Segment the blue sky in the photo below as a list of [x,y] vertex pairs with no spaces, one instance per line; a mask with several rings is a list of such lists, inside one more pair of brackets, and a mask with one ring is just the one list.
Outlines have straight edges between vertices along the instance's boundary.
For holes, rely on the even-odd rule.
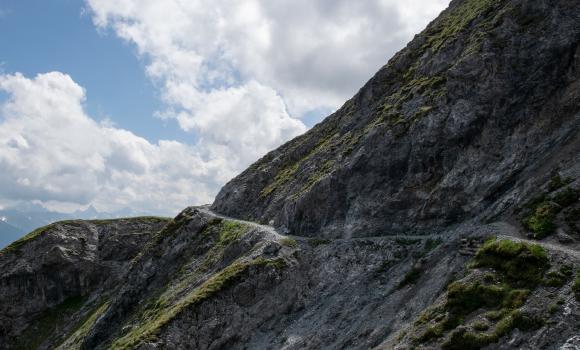
[[242,1],[216,0],[1,0],[0,5],[0,177],[0,208],[33,203],[55,211],[71,212],[93,206],[100,211],[114,211],[129,208],[141,213],[173,215],[185,206],[210,203],[223,185],[269,151],[300,134],[342,105],[383,65],[448,4],[449,0],[371,0],[363,1],[341,0],[246,0]]
[[151,80],[145,75],[143,59],[139,58],[133,45],[116,37],[110,30],[97,29],[94,25],[83,1],[75,0],[3,0],[0,4],[0,33],[6,33],[0,36],[0,55],[1,69],[6,73],[20,72],[27,76],[32,77],[40,73],[55,71],[65,72],[87,91],[86,108],[89,115],[98,120],[110,117],[117,126],[130,130],[152,142],[162,139],[173,139],[191,143],[193,136],[184,132],[174,123],[161,120],[153,117],[155,111],[161,109],[159,94]]

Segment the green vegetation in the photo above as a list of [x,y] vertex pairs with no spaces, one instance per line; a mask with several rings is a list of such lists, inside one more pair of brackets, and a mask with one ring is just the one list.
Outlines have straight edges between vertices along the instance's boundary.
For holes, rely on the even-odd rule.
[[27,350],[32,349],[37,349],[44,341],[48,339],[58,330],[65,326],[69,319],[73,315],[81,308],[86,299],[80,296],[70,297],[58,305],[45,311],[33,321],[19,337],[19,341],[15,348],[18,349]]
[[494,0],[469,0],[463,2],[455,9],[446,13],[429,34],[427,41],[426,46],[436,52],[440,50],[445,43],[456,38],[458,34],[466,28],[472,21],[488,12],[496,5],[502,1]]
[[560,309],[560,305],[557,303],[553,303],[555,304],[551,304],[548,308],[548,312],[551,314],[554,314],[558,312]]
[[515,309],[499,321],[493,332],[489,333],[480,333],[470,332],[467,328],[461,327],[451,333],[450,338],[443,344],[442,348],[448,350],[477,350],[488,345],[497,342],[502,337],[508,334],[514,329],[519,329],[523,331],[537,329],[543,325],[543,320],[538,318],[526,315]]
[[153,340],[157,331],[180,313],[184,308],[198,304],[214,295],[233,283],[243,272],[245,272],[249,265],[245,263],[234,263],[223,270],[219,273],[213,276],[202,285],[187,295],[177,303],[172,305],[168,305],[166,300],[161,299],[154,303],[143,313],[139,326],[132,329],[129,333],[113,342],[111,349],[131,349],[135,348],[144,341]]
[[77,225],[85,222],[98,225],[114,223],[115,221],[131,219],[132,220],[150,221],[157,222],[170,222],[171,219],[162,217],[148,216],[144,216],[142,217],[101,220],[89,220],[85,221],[81,220],[67,220],[61,221],[44,226],[34,230],[18,240],[9,245],[0,251],[0,253],[7,253],[14,252],[18,253],[23,246],[29,242],[39,237],[50,230],[58,226],[67,225]]
[[539,245],[516,242],[509,240],[502,240],[492,239],[487,241],[477,253],[472,264],[473,267],[489,267],[494,269],[513,282],[535,285],[540,281],[543,274],[549,266],[549,262],[546,251]]
[[292,248],[296,248],[298,245],[297,241],[294,239],[288,237],[281,239],[281,244],[284,246]]
[[580,270],[578,273],[577,271],[576,277],[573,283],[572,287],[572,291],[573,291],[575,295],[575,299],[578,301],[580,301]]
[[145,222],[160,223],[169,223],[172,219],[167,217],[149,216],[141,216],[139,217],[128,217],[124,218],[104,219],[86,220],[86,222],[97,225],[101,225],[114,223],[119,221],[128,220]]
[[131,330],[130,332],[113,342],[111,349],[133,349],[143,342],[149,340],[154,340],[158,331],[178,315],[184,310],[211,298],[223,290],[227,289],[245,273],[251,266],[264,266],[276,268],[284,268],[286,264],[283,259],[267,260],[269,259],[260,258],[253,261],[247,262],[236,261],[221,271],[210,278],[201,285],[185,295],[175,303],[170,303],[167,299],[162,297],[150,304],[142,314],[139,321],[139,325]]
[[565,264],[560,267],[559,272],[563,275],[567,277],[571,277],[573,274],[573,267],[570,265]]
[[226,246],[233,242],[237,240],[248,230],[248,226],[239,222],[229,221],[224,220],[219,223],[218,227],[219,237],[217,244],[221,246]]
[[[456,281],[447,286],[447,300],[442,306],[429,313],[422,316],[423,320],[419,324],[431,322],[416,342],[423,343],[449,335],[441,346],[445,349],[454,350],[475,350],[496,342],[516,328],[524,331],[540,327],[544,321],[539,317],[522,313],[519,308],[523,306],[531,292],[542,281],[549,264],[548,256],[543,248],[537,245],[507,240],[490,239],[480,248],[471,264],[472,268],[490,268],[494,271],[476,275],[476,278],[468,281]],[[470,317],[479,312],[483,317]],[[470,318],[474,319],[469,323],[464,321]]]
[[[425,33],[426,39],[424,45],[415,49],[409,49],[409,61],[416,63],[397,73],[397,77],[392,78],[393,85],[386,97],[375,106],[375,117],[365,125],[344,133],[339,126],[342,121],[349,118],[353,115],[357,103],[351,99],[343,106],[335,117],[316,127],[307,136],[295,140],[286,146],[285,152],[291,156],[282,160],[282,165],[276,169],[274,179],[260,191],[260,197],[267,197],[276,191],[287,190],[289,184],[294,184],[298,187],[291,193],[286,193],[287,198],[294,199],[311,190],[313,186],[330,174],[335,169],[336,156],[349,156],[363,137],[380,128],[380,132],[391,132],[394,137],[399,137],[407,132],[411,126],[426,115],[437,109],[437,101],[446,94],[447,77],[442,75],[428,76],[418,70],[420,59],[428,50],[432,53],[439,51],[446,43],[455,39],[473,23],[480,18],[470,36],[470,45],[474,47],[481,43],[480,33],[489,31],[493,19],[500,15],[500,11],[494,11],[502,6],[504,0],[467,0],[444,14],[442,18],[429,27]],[[403,104],[415,97],[419,97],[421,104],[409,115]],[[256,170],[266,170],[266,165],[259,165]],[[315,145],[312,140],[321,140]]]
[[426,253],[431,251],[440,245],[443,241],[439,238],[435,239],[429,238],[425,243],[424,251],[426,252]]
[[553,200],[555,203],[562,207],[567,207],[577,202],[579,197],[578,191],[575,190],[569,187],[554,195]]
[[480,320],[475,322],[471,325],[474,330],[479,331],[485,331],[489,329],[490,327],[490,325],[486,322]]
[[402,238],[396,238],[395,241],[398,244],[402,246],[405,246],[414,245],[420,242],[421,241],[420,239]]
[[145,250],[153,247],[159,244],[164,238],[169,237],[173,235],[178,231],[181,226],[188,221],[188,217],[182,213],[181,213],[169,221],[159,232],[155,234],[145,248]]
[[329,148],[332,143],[338,138],[338,134],[332,134],[320,140],[315,147],[310,150],[305,156],[289,164],[279,171],[273,181],[262,190],[260,194],[263,198],[267,196],[277,189],[280,188],[293,180],[301,166],[321,152]]
[[83,340],[89,332],[94,325],[96,321],[107,309],[109,305],[109,302],[105,302],[91,312],[75,326],[66,339],[61,345],[56,348],[58,350],[80,350]]
[[568,280],[568,276],[565,275],[560,272],[556,271],[551,271],[546,274],[546,277],[543,282],[544,285],[552,287],[562,287]]
[[329,174],[334,167],[335,161],[331,159],[325,161],[321,164],[316,167],[316,171],[307,178],[305,184],[295,193],[290,198],[297,198],[304,193],[308,192],[313,186]]
[[[530,291],[526,289],[512,289],[508,284],[496,285],[488,285],[477,282],[454,282],[448,288],[448,298],[444,307],[445,315],[442,320],[428,327],[418,341],[423,342],[442,337],[448,331],[452,331],[450,337],[443,345],[443,349],[477,349],[495,342],[515,328],[525,330],[541,325],[542,321],[532,317],[524,315],[517,309],[525,303]],[[471,324],[471,329],[478,332],[469,331],[468,327],[460,326],[468,315],[480,309],[493,309],[485,314],[487,319],[497,323],[490,333],[485,333],[493,325],[480,319]]]
[[573,178],[567,178],[563,179],[558,173],[555,173],[550,180],[548,184],[548,190],[551,192],[555,191],[573,182]]
[[325,245],[330,243],[332,242],[328,239],[318,238],[310,238],[309,240],[308,238],[308,242],[311,247],[315,248],[321,245]]
[[[573,205],[578,202],[580,195],[579,191],[570,187],[563,189],[561,188],[572,182],[572,179],[562,179],[557,173],[550,181],[548,185],[549,193],[543,193],[534,197],[525,204],[523,208],[526,212],[522,220],[522,225],[532,232],[534,238],[539,239],[545,238],[555,232],[557,227],[556,220],[559,213],[564,209]],[[576,230],[575,222],[579,219],[574,220],[574,209],[567,211],[565,220],[572,229]],[[578,212],[577,216],[580,216]]]
[[18,253],[24,245],[40,236],[49,230],[55,227],[55,225],[60,224],[66,223],[69,221],[62,221],[64,222],[55,223],[39,228],[29,233],[23,237],[16,241],[12,243],[0,251],[0,253],[9,253],[14,252]]
[[408,285],[414,284],[418,281],[421,276],[423,269],[414,266],[406,273],[403,279],[398,285],[397,288],[400,289]]
[[565,220],[568,225],[571,229],[571,230],[577,232],[575,233],[580,233],[580,228],[577,224],[580,220],[580,208],[577,208],[570,210],[566,213]]
[[558,208],[550,202],[543,202],[535,208],[529,216],[525,218],[523,222],[525,227],[533,233],[533,237],[537,239],[541,239],[551,234],[555,231],[556,227],[554,221],[558,212]]
[[206,252],[204,260],[198,266],[195,273],[187,273],[187,269],[181,268],[182,280],[178,286],[172,291],[168,292],[167,298],[170,299],[179,291],[185,289],[197,279],[202,274],[207,272],[221,260],[227,247],[236,242],[246,233],[248,232],[249,226],[238,222],[220,219],[216,219],[212,221],[202,230],[201,235],[209,239],[213,239],[213,246]]

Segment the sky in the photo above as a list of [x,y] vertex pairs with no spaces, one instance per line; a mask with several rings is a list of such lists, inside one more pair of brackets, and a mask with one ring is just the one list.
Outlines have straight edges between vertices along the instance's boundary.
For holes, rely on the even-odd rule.
[[340,0],[52,0],[0,0],[0,101],[0,208],[25,203],[39,204],[49,209],[66,212],[93,206],[100,211],[116,211],[127,207],[139,212],[164,215],[175,214],[185,206],[211,203],[220,187],[253,162],[284,142],[306,131],[344,103],[397,51],[448,5],[449,0],[370,0],[362,1]]

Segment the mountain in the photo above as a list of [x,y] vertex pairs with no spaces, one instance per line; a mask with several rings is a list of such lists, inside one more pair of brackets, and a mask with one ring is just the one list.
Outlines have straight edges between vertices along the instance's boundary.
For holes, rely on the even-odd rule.
[[133,216],[146,215],[146,213],[141,213],[133,211],[127,208],[112,213],[104,212],[100,212],[92,206],[84,210],[78,210],[72,213],[66,213],[51,211],[40,205],[34,204],[22,204],[17,206],[6,208],[0,210],[0,218],[2,218],[0,225],[0,249],[22,237],[25,233],[52,223],[64,220],[70,220],[83,219],[87,220],[119,218]]
[[447,9],[393,58],[344,106],[305,134],[272,151],[227,184],[211,205],[187,208],[172,220],[152,217],[60,222],[34,231],[0,252],[0,344],[9,349],[580,349],[580,87],[580,6],[573,0],[453,0]]

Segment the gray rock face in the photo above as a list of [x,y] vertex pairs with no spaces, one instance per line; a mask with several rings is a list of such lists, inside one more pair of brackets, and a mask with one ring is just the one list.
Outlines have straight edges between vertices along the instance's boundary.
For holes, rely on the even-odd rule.
[[[475,216],[499,200],[509,190],[531,179],[534,172],[548,163],[572,141],[578,139],[580,120],[580,8],[575,1],[557,0],[509,0],[497,1],[455,0],[447,10],[384,67],[344,106],[310,131],[268,154],[225,186],[215,200],[212,209],[225,215],[266,223],[272,220],[275,226],[292,234],[304,236],[351,237],[373,236],[439,229]],[[580,147],[570,151],[579,153]]]
[[[298,349],[342,348],[365,349],[378,345],[435,300],[453,276],[460,273],[468,257],[458,254],[459,244],[455,239],[443,244],[439,237],[394,237],[333,241],[282,236],[267,227],[220,218],[199,208],[188,208],[154,238],[132,264],[127,274],[107,302],[107,307],[83,338],[80,347],[90,349],[260,349],[275,348]],[[62,344],[75,348],[73,341],[67,340]],[[479,232],[489,233],[490,228],[480,228]],[[466,229],[465,234],[471,234],[475,231]],[[414,278],[407,277],[412,270]]]
[[[67,318],[50,320],[56,323],[41,341],[25,348],[56,349],[406,349],[414,348],[439,349],[448,337],[421,344],[416,342],[425,327],[420,321],[427,310],[440,307],[446,297],[447,284],[455,280],[468,282],[484,272],[464,269],[486,237],[503,235],[515,229],[508,224],[466,225],[436,235],[422,236],[399,236],[335,240],[282,236],[269,227],[219,217],[203,208],[188,208],[160,231],[141,243],[141,251],[128,262],[129,255],[116,261],[125,273],[100,275],[95,269],[83,268],[83,272],[109,282],[88,289],[89,297],[75,308],[64,308]],[[572,279],[568,277],[559,285],[534,287],[521,309],[544,315],[542,326],[532,330],[513,331],[500,338],[491,348],[513,349],[534,348],[557,349],[573,338],[580,315],[580,305],[571,294]],[[0,316],[22,321],[23,327],[7,329],[12,336],[2,338],[6,349],[19,348],[28,330],[47,317],[35,317],[36,312],[20,307],[17,318],[3,310]],[[573,271],[580,269],[580,254],[575,246],[567,248],[546,244],[552,270],[557,271],[562,265]],[[28,282],[28,288],[47,286],[46,279]],[[43,251],[53,252],[56,245],[45,242]],[[36,275],[44,270],[35,264],[29,272]],[[19,301],[30,304],[35,299],[24,295]],[[0,284],[0,296],[11,290]],[[61,226],[73,236],[74,228]],[[547,309],[550,304],[557,305],[557,310]],[[62,287],[66,284],[65,280],[55,282]],[[38,305],[46,308],[45,301],[38,301]],[[63,310],[60,305],[51,309]]]
[[[22,240],[14,243],[0,252],[0,340],[0,344],[20,344],[21,348],[26,348],[26,339],[19,339],[34,322],[44,312],[75,298],[89,300],[109,289],[114,288],[126,270],[127,265],[137,254],[152,234],[160,230],[168,220],[153,218],[135,218],[103,221],[70,221],[53,224],[36,231]],[[29,333],[35,333],[32,327]]]

